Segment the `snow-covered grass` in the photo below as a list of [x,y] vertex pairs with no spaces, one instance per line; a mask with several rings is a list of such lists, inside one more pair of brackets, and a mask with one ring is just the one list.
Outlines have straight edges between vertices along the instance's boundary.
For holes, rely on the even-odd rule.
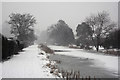
[[114,73],[118,74],[118,57],[117,56],[113,56],[100,54],[95,53],[97,54],[94,53],[85,51],[81,49],[72,49],[67,47],[57,46],[48,46],[51,48],[55,50],[68,50],[71,52],[56,52],[55,54],[65,55],[77,57],[81,57],[85,58],[94,59],[94,66],[104,68],[107,70],[112,71]]
[[51,74],[50,73],[50,69],[43,66],[45,65],[49,62],[47,58],[46,59],[46,55],[39,55],[40,51],[37,47],[37,45],[33,45],[31,46],[22,50],[24,50],[24,52],[20,52],[20,54],[19,55],[15,55],[14,57],[9,60],[4,62],[2,65],[2,77],[5,78],[55,78],[55,76]]

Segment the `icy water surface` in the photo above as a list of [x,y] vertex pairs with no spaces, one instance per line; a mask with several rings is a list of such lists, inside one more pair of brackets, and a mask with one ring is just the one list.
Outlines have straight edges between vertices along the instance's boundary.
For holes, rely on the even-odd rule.
[[61,62],[62,63],[58,63],[57,66],[59,69],[68,70],[69,71],[73,70],[76,71],[80,71],[80,75],[84,77],[89,76],[94,77],[95,76],[97,78],[117,78],[117,76],[113,73],[110,71],[108,71],[103,68],[99,68],[95,66],[94,65],[93,61],[95,60],[91,59],[85,58],[80,58],[68,56],[56,54],[55,55],[51,55],[50,58],[50,60],[57,60]]

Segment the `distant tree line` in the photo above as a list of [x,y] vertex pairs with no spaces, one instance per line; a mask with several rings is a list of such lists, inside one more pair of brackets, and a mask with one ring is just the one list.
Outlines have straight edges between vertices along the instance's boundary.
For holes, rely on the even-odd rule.
[[72,30],[63,20],[59,20],[56,24],[51,25],[46,31],[44,31],[40,37],[46,39],[44,40],[42,41],[45,42],[48,44],[60,45],[64,46],[75,43],[74,35]]
[[74,36],[72,30],[63,20],[60,20],[56,23],[58,24],[51,25],[50,28],[47,29],[48,36],[49,38],[48,39],[50,40],[47,40],[51,42],[49,43],[56,43],[58,45],[64,45],[73,44],[74,42]]
[[104,11],[102,12],[97,13],[99,14],[94,14],[86,18],[85,21],[80,24],[79,23],[76,29],[77,34],[74,36],[72,29],[64,22],[66,21],[60,20],[55,24],[51,25],[47,30],[42,33],[42,37],[45,36],[45,41],[43,38],[43,42],[49,43],[49,44],[66,45],[70,45],[74,44],[78,46],[81,46],[82,48],[87,47],[89,48],[89,46],[93,46],[95,47],[97,51],[99,51],[99,47],[103,46],[103,47],[107,49],[112,48],[119,48],[120,46],[119,41],[117,40],[119,40],[118,36],[120,31],[119,31],[120,29],[117,29],[118,27],[116,23],[111,20],[108,13]]
[[[87,45],[87,46],[90,46],[91,45],[91,46],[95,46],[96,49],[98,51],[100,46],[104,46],[105,48],[108,47],[108,45],[109,45],[109,48],[110,46],[116,46],[114,44],[119,44],[117,43],[118,42],[117,39],[118,39],[118,36],[117,35],[118,35],[117,33],[116,34],[114,30],[117,28],[117,26],[115,22],[113,22],[110,20],[109,14],[107,12],[104,11],[103,12],[101,12],[95,15],[96,14],[92,15],[89,17],[86,18],[85,22],[82,23],[82,24],[80,24],[77,26],[77,29],[76,28],[77,36],[78,36],[78,39],[77,39],[77,45],[83,44],[82,45]],[[114,43],[114,41],[112,41],[112,39],[116,39],[116,40],[115,40],[116,42]],[[109,43],[108,42],[110,42],[111,44],[109,45]],[[112,35],[114,35],[114,38],[113,37]],[[113,42],[114,44],[112,44]],[[111,40],[111,41],[110,40]],[[112,41],[112,42],[111,41]],[[117,48],[118,48],[118,47]]]
[[[71,28],[70,28],[68,24],[64,23],[66,22],[62,20],[59,20],[57,23],[50,26],[49,27],[45,32],[44,30],[44,35],[42,32],[42,37],[39,38],[46,38],[42,41],[48,44],[62,45],[65,46],[76,44],[78,46],[86,47],[93,46],[95,47],[97,51],[99,51],[99,47],[102,46],[107,49],[110,48],[119,48],[119,44],[117,45],[118,41],[119,43],[118,39],[119,29],[116,28],[117,26],[115,22],[111,21],[108,13],[104,11],[102,12],[97,13],[99,14],[94,14],[86,18],[84,22],[83,22],[77,26],[76,31],[77,33],[75,37]],[[14,37],[21,42],[26,46],[28,46],[34,43],[35,40],[37,39],[34,33],[34,26],[36,22],[35,16],[34,18],[33,15],[27,14],[13,13],[9,15],[10,20],[8,22],[11,26],[11,34],[14,34]]]

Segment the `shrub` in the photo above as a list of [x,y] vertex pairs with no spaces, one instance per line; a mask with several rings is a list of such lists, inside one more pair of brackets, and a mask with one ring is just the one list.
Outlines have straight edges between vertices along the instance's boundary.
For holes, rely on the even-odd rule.
[[3,61],[10,58],[12,55],[17,54],[18,54],[18,52],[22,50],[24,48],[23,44],[22,44],[17,40],[15,40],[11,38],[8,39],[2,35],[2,61]]

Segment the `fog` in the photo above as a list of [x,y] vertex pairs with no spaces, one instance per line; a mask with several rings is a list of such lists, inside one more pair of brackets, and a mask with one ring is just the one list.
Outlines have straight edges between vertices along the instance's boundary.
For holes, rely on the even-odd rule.
[[108,11],[106,12],[110,13],[111,20],[117,22],[118,18],[118,3],[116,2],[3,2],[2,5],[2,24],[3,28],[2,32],[7,36],[11,33],[9,33],[10,28],[8,24],[8,26],[5,26],[7,20],[8,22],[9,18],[8,16],[12,13],[29,13],[36,17],[37,23],[34,28],[37,35],[39,35],[41,31],[46,30],[48,26],[52,25],[50,24],[55,24],[60,19],[64,20],[73,30],[73,31],[75,35],[75,31],[78,24],[84,21],[86,17],[92,15],[90,14],[95,14],[104,10],[104,11]]

